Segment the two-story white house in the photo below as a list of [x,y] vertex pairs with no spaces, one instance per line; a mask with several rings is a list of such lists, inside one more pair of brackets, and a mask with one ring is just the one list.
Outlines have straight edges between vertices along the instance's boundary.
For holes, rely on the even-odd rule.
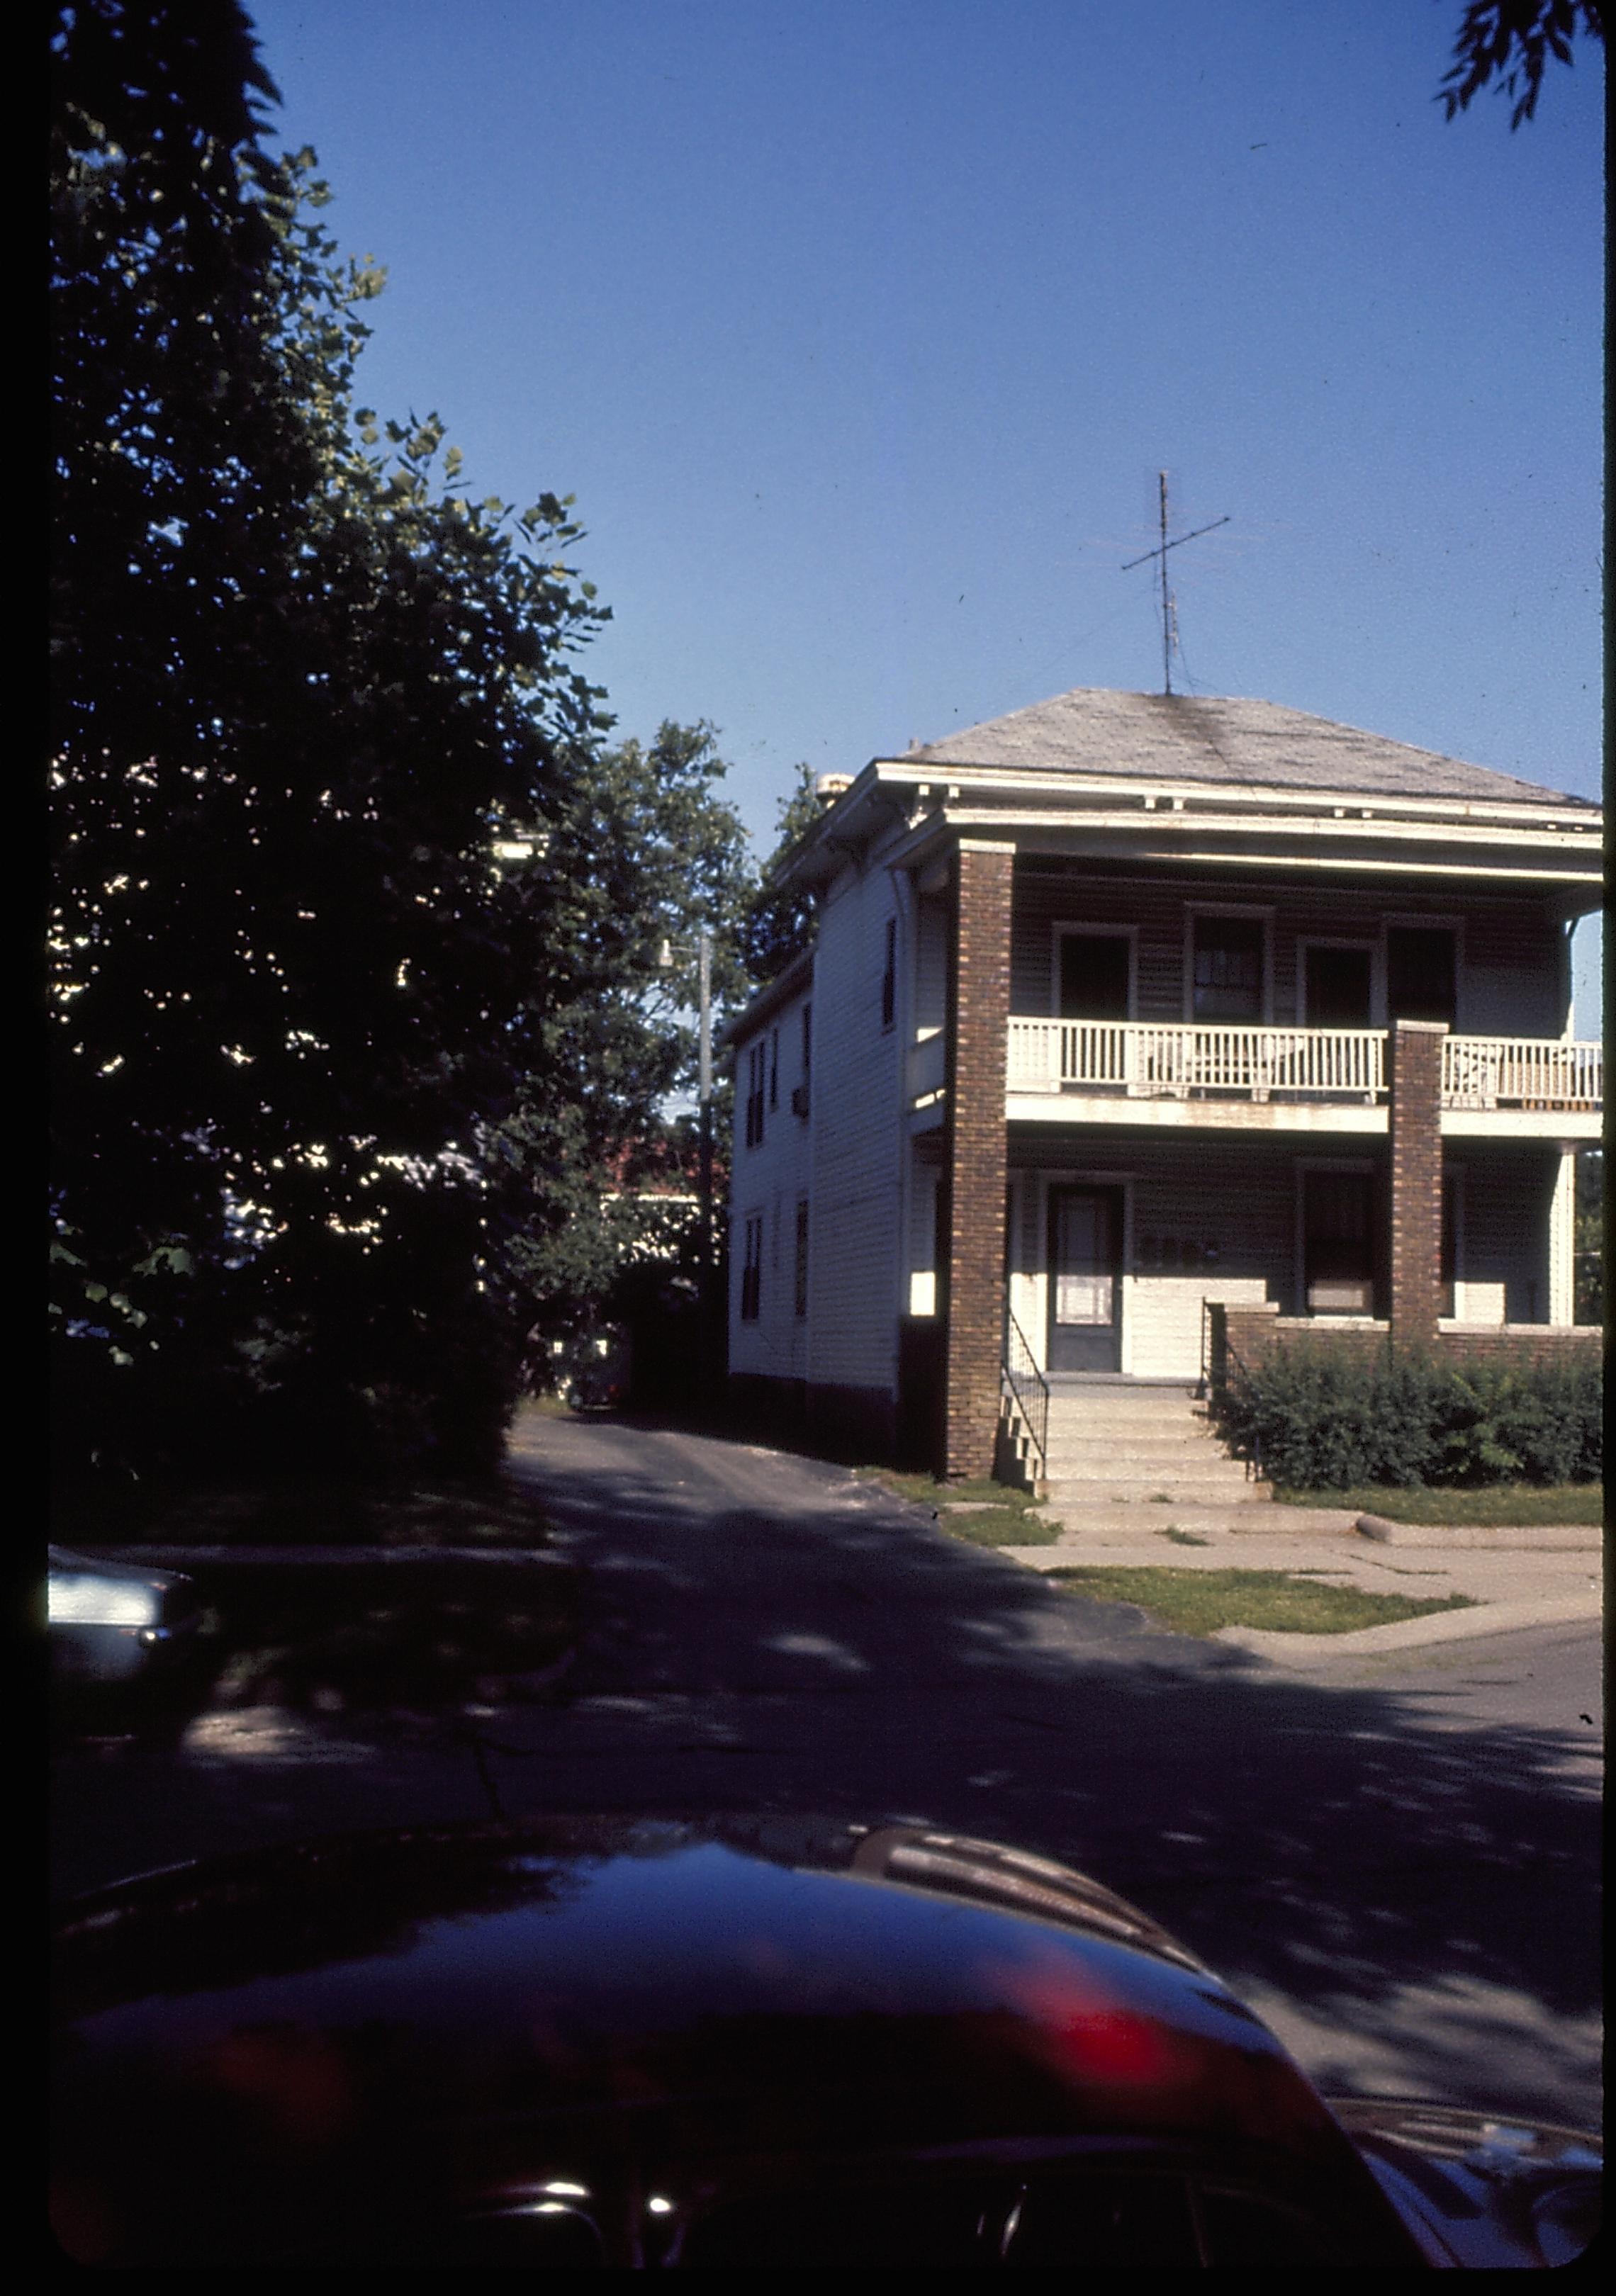
[[863,768],[783,860],[781,880],[817,889],[817,941],[729,1028],[737,1085],[731,1209],[730,1381],[741,1406],[846,1455],[906,1456],[956,1476],[988,1472],[1005,1414],[1023,1389],[1106,1378],[1193,1382],[1206,1366],[1210,1335],[1310,1329],[1477,1353],[1573,1343],[1573,1157],[1601,1134],[1602,1048],[1571,1035],[1571,929],[1601,901],[1601,813],[1592,803],[1267,702],[1079,690]]

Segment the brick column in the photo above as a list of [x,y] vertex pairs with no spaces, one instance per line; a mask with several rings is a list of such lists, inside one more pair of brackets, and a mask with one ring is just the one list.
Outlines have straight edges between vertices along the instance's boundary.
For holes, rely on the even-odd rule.
[[1442,1222],[1442,1149],[1440,1129],[1440,1094],[1445,1023],[1399,1020],[1390,1037],[1390,1333],[1393,1349],[1417,1349],[1432,1347],[1437,1340]]
[[948,1242],[943,1474],[954,1480],[992,1473],[1000,1399],[1007,1142],[1005,1112],[1013,848],[962,839],[957,857],[956,928],[947,1068],[948,1144],[947,1148]]

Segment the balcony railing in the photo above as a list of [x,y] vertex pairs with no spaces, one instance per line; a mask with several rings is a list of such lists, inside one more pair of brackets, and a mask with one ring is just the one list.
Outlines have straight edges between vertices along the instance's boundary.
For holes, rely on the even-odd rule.
[[1443,1044],[1443,1102],[1450,1106],[1488,1109],[1507,1107],[1596,1110],[1603,1104],[1603,1045],[1598,1042],[1452,1036]]
[[[1332,1029],[1013,1019],[1010,1023],[1007,1088],[1011,1095],[1079,1092],[1139,1098],[1235,1096],[1260,1103],[1276,1097],[1376,1104],[1387,1097],[1386,1032],[1374,1029]],[[1603,1093],[1603,1047],[1596,1043],[1450,1036],[1444,1046],[1443,1100],[1454,1107],[1599,1109]]]

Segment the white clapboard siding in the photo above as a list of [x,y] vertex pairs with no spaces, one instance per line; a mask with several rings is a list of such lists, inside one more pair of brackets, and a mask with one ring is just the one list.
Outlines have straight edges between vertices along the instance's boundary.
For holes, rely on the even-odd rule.
[[[792,1379],[806,1376],[807,1341],[806,1320],[796,1316],[794,1296],[796,1212],[798,1202],[812,1193],[811,1116],[806,1122],[792,1109],[792,1092],[801,1084],[801,1013],[812,992],[808,988],[736,1044],[736,1083],[729,1242],[729,1367],[737,1374]],[[769,1052],[776,1030],[779,1039],[776,1105],[766,1105],[762,1141],[748,1145],[745,1119],[749,1052],[760,1041]],[[740,1311],[747,1220],[760,1216],[764,1221],[764,1252],[758,1317],[742,1321]]]
[[[1013,949],[1012,1012],[1023,1016],[1047,1016],[1054,1004],[1053,926],[1057,922],[1136,927],[1136,1017],[1173,1021],[1185,1018],[1185,914],[1192,905],[1219,900],[1248,901],[1271,910],[1272,1021],[1284,1026],[1300,1023],[1300,944],[1308,939],[1335,938],[1381,943],[1387,919],[1414,915],[1394,890],[1318,888],[1201,875],[1137,880],[1097,878],[1076,863],[1069,878],[1042,872],[1018,873]],[[1458,920],[1460,931],[1459,1027],[1467,1032],[1558,1037],[1565,1021],[1561,952],[1554,925],[1530,903],[1465,892],[1444,898],[1441,916]]]
[[900,919],[896,1008],[892,1027],[882,1026],[882,992],[887,921],[898,914],[892,878],[876,864],[861,873],[849,869],[833,885],[821,912],[815,986],[812,1137],[813,1173],[808,1377],[815,1383],[896,1390],[900,1273],[903,1266],[902,1179],[906,1154],[904,1078],[906,996],[904,920]]

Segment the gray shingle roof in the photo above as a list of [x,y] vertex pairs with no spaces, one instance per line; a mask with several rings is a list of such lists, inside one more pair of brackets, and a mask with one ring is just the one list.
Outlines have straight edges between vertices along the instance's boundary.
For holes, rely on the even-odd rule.
[[1081,687],[913,750],[903,762],[991,767],[1175,780],[1517,803],[1542,801],[1596,810],[1587,799],[1570,798],[1515,778],[1267,701],[1226,698],[1169,696]]

